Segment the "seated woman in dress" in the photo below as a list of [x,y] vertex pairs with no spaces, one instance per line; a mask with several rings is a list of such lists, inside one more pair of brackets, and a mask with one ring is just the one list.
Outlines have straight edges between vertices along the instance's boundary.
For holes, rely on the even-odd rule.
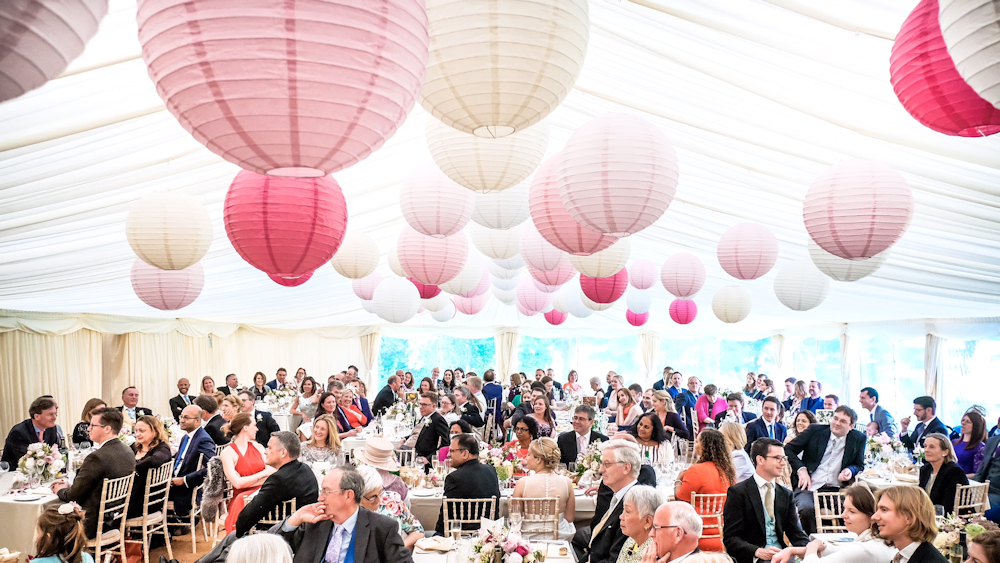
[[578,383],[579,376],[576,370],[570,370],[567,377],[567,382],[562,386],[564,393],[570,393],[579,394],[583,392],[583,387]]
[[407,370],[404,374],[402,382],[402,388],[408,391],[414,391],[414,381],[412,373]]
[[[539,438],[539,430],[537,422],[530,416],[525,416],[518,421],[514,428],[514,433],[515,439],[507,443],[506,447],[515,449],[517,457],[522,461],[522,465],[528,456],[530,444]],[[515,474],[519,475],[525,473],[523,471],[515,470]]]
[[919,476],[919,487],[927,492],[933,504],[944,506],[945,514],[951,514],[954,509],[954,503],[957,486],[969,484],[968,478],[963,470],[955,462],[955,454],[950,441],[944,434],[933,433],[926,436],[924,445],[925,463],[920,469]]
[[725,437],[726,445],[730,449],[736,475],[736,484],[752,477],[755,471],[755,467],[745,449],[747,438],[745,430],[742,425],[729,421],[722,423],[720,430]]
[[618,427],[624,430],[632,426],[642,412],[641,408],[637,405],[630,389],[626,388],[620,388],[614,391],[614,395],[616,404],[616,423]]
[[86,551],[87,541],[83,524],[84,514],[74,503],[47,505],[38,518],[34,546],[36,554],[32,561],[40,563],[94,563],[93,557]]
[[459,414],[455,412],[456,404],[456,400],[454,395],[450,393],[446,393],[440,398],[438,411],[445,419],[447,423],[452,423],[460,419]]
[[676,411],[675,403],[667,391],[657,390],[652,392],[651,403],[654,410],[669,438],[675,436],[679,439],[688,439],[688,429]]
[[377,470],[382,479],[383,487],[387,490],[395,492],[405,501],[408,494],[408,487],[397,474],[400,470],[400,466],[395,457],[393,444],[386,438],[379,436],[372,436],[366,440],[364,446],[353,451],[356,466],[368,465]]
[[457,385],[452,369],[445,369],[443,373],[442,378],[437,386],[438,392],[443,395],[444,394],[452,393]]
[[337,430],[336,421],[332,415],[320,415],[313,420],[310,439],[302,447],[299,460],[304,463],[311,464],[318,462],[324,462],[336,465],[344,459],[344,455]]
[[647,412],[640,416],[634,428],[634,435],[639,445],[644,464],[653,465],[660,463],[672,463],[674,459],[674,447],[663,428],[659,418],[655,412]]
[[482,428],[485,424],[482,417],[482,406],[478,399],[467,386],[461,385],[456,388],[453,394],[456,400],[456,411],[462,419],[467,421],[473,428]]
[[934,505],[923,490],[910,486],[892,486],[876,492],[876,510],[872,517],[872,531],[875,537],[894,547],[894,552],[909,552],[907,560],[911,563],[946,563],[947,561],[938,551],[933,544],[938,532],[936,522]]
[[[647,486],[633,486],[626,494],[623,501],[623,508],[620,518],[620,525],[623,533],[627,538],[617,558],[616,563],[639,563],[647,549],[651,549],[655,552],[656,548],[653,544],[652,529],[654,513],[662,502],[661,496],[656,488]],[[655,554],[651,559],[656,560]]]
[[705,386],[703,395],[698,398],[695,404],[695,411],[698,418],[698,422],[699,432],[710,427],[714,427],[716,415],[727,410],[728,405],[724,397],[719,394],[717,385],[710,384]]
[[220,456],[224,472],[233,489],[233,497],[229,504],[225,523],[226,533],[232,533],[235,529],[236,521],[246,502],[246,497],[258,490],[266,478],[275,472],[275,469],[264,464],[264,448],[254,440],[258,430],[253,416],[248,413],[237,413],[228,424],[223,426],[223,431],[231,440],[229,447],[224,448]]
[[255,401],[263,401],[270,389],[266,385],[267,382],[266,377],[263,373],[258,371],[254,374],[253,381],[253,385],[248,389],[252,394]]
[[596,404],[599,408],[603,403],[605,394],[603,389],[601,385],[601,379],[595,376],[590,379],[590,385],[592,393],[596,400]]
[[72,444],[79,445],[85,442],[91,444],[91,439],[89,435],[89,426],[92,417],[92,413],[96,410],[107,406],[103,400],[98,398],[92,398],[87,401],[82,411],[81,420],[74,428],[72,436]]
[[[556,498],[556,511],[559,515],[558,535],[560,540],[571,540],[576,530],[573,522],[575,511],[574,483],[568,478],[554,473],[561,457],[561,452],[555,440],[543,437],[531,442],[526,459],[527,468],[535,473],[519,480],[514,487],[513,498]],[[522,524],[522,534],[527,539],[552,539],[551,532],[532,532],[530,524]],[[517,423],[521,426],[523,419]]]
[[[521,388],[523,381],[519,373],[515,373],[510,375],[510,383],[507,401],[515,408],[520,402],[520,398],[522,390]],[[517,402],[514,402],[516,398]]]
[[552,437],[556,424],[550,405],[548,398],[544,396],[540,396],[533,400],[533,412],[527,417],[532,417],[538,425],[538,437]]
[[300,387],[300,393],[295,399],[289,411],[293,415],[300,416],[303,423],[310,423],[316,415],[317,407],[321,395],[318,388],[317,383],[312,377],[306,377],[303,381]]
[[986,422],[983,416],[976,410],[971,409],[961,418],[960,436],[952,442],[956,455],[956,462],[965,472],[968,477],[973,477],[983,463],[985,448],[985,442],[987,438]]
[[[697,462],[678,476],[678,483],[675,487],[675,499],[690,503],[692,494],[726,494],[730,486],[737,481],[730,451],[721,432],[714,429],[704,429],[698,436],[695,447],[695,452],[698,457]],[[704,538],[699,541],[699,547],[704,551],[723,551],[723,546],[720,538]],[[719,533],[716,518],[705,518],[704,535],[715,535]]]
[[219,406],[220,410],[219,412],[226,421],[231,422],[234,416],[242,411],[242,403],[238,396],[234,394],[230,395],[224,395],[224,396]]
[[[142,515],[145,498],[145,490],[148,479],[149,471],[160,468],[163,464],[170,462],[172,455],[168,439],[168,435],[161,421],[155,416],[143,415],[137,420],[134,429],[135,442],[130,446],[136,457],[136,466],[127,514],[127,518],[134,518]],[[149,506],[148,514],[152,514],[160,510],[162,506],[158,504]]]
[[433,382],[430,377],[425,377],[421,379],[420,384],[418,391],[419,394],[422,395],[429,392],[432,393],[437,393]]
[[362,465],[357,468],[364,480],[364,492],[359,504],[363,508],[395,520],[399,526],[398,530],[405,546],[413,551],[415,543],[424,536],[424,528],[408,509],[405,503],[397,493],[385,489],[380,475],[373,467]]
[[369,420],[354,403],[354,392],[348,388],[342,391],[337,402],[336,417],[338,425],[338,432],[342,438],[358,435],[364,427],[368,424]]
[[[466,421],[459,419],[450,423],[450,438],[454,438],[457,434],[468,434],[472,433],[472,428]],[[450,439],[449,444],[438,449],[438,461],[443,464],[448,457],[448,455],[450,448]]]

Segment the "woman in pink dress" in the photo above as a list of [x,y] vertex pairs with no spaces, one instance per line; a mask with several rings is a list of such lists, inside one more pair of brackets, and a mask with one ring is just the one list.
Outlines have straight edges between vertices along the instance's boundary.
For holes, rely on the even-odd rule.
[[698,434],[710,424],[714,425],[714,419],[717,414],[725,411],[728,407],[726,400],[718,394],[718,387],[712,383],[704,387],[704,394],[697,399],[695,406],[695,411],[698,418]]
[[275,469],[264,464],[264,448],[254,440],[257,433],[257,426],[252,415],[248,413],[240,413],[235,415],[229,425],[223,428],[232,440],[220,455],[225,474],[233,489],[233,497],[228,507],[228,512],[225,522],[226,534],[234,531],[239,514],[246,503],[246,497],[260,488],[267,477],[274,473]]

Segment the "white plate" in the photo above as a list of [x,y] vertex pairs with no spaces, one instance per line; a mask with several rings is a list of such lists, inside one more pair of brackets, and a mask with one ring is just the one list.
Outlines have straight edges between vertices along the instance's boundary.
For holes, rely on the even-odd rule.
[[16,494],[11,496],[12,500],[19,502],[26,502],[35,501],[44,497],[40,494]]
[[437,494],[441,494],[441,491],[433,489],[419,488],[411,489],[409,494],[413,496],[420,497],[429,497],[433,496]]

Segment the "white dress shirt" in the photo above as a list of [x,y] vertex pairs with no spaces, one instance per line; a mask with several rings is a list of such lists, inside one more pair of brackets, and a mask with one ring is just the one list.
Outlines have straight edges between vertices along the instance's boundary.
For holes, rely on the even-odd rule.
[[589,447],[590,433],[582,435],[578,433],[574,432],[577,442],[578,456],[586,453]]
[[888,546],[880,539],[874,537],[870,530],[864,530],[854,542],[845,544],[828,544],[821,554],[822,558],[818,555],[808,555],[803,558],[802,563],[887,563],[897,553],[896,549]]
[[[917,549],[921,544],[917,542],[914,542],[897,552],[901,555],[900,563],[907,563]],[[895,554],[892,555],[895,557]]]
[[820,464],[811,476],[811,483],[810,490],[814,491],[824,486],[840,486],[838,475],[842,471],[843,459],[846,443],[846,436],[842,437],[838,437],[831,433],[829,441]]

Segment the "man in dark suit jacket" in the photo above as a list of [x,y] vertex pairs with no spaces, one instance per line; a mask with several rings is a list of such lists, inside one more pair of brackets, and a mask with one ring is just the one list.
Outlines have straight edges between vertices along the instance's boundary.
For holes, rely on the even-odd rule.
[[419,408],[422,418],[414,428],[414,433],[403,442],[403,448],[412,448],[418,457],[423,457],[426,461],[426,466],[430,466],[437,455],[438,449],[450,443],[449,425],[442,415],[436,411],[438,398],[436,393],[430,392],[422,395],[419,399]]
[[578,530],[573,539],[572,545],[580,563],[615,563],[627,538],[622,531],[620,525],[620,517],[624,507],[624,496],[633,486],[642,486],[638,481],[642,464],[637,444],[624,440],[613,439],[606,444],[602,452],[602,486],[606,486],[612,494],[606,506],[601,504],[602,494],[598,494],[598,507],[589,529],[585,528]]
[[398,400],[398,392],[401,385],[401,377],[394,375],[388,378],[387,384],[377,395],[371,406],[371,412],[376,416],[381,415]]
[[987,512],[988,516],[992,511],[995,515],[997,507],[1000,507],[1000,435],[989,438],[986,442],[984,452],[983,451],[984,458],[982,464],[973,479],[981,483],[990,480],[989,495],[991,510]]
[[208,461],[215,456],[215,442],[201,426],[202,416],[201,408],[196,405],[190,405],[183,410],[179,422],[181,429],[185,434],[182,438],[175,456],[169,493],[169,499],[173,502],[175,515],[180,518],[186,518],[192,507],[192,491],[204,482],[206,474]]
[[779,441],[763,437],[753,443],[750,454],[756,465],[754,476],[729,488],[723,514],[723,543],[729,556],[733,557],[737,563],[755,563],[759,560],[769,560],[778,552],[787,546],[783,538],[787,537],[792,546],[802,547],[808,544],[808,536],[801,528],[790,491],[774,481],[783,474],[786,454]]
[[202,419],[204,422],[203,426],[205,430],[215,443],[217,445],[224,445],[230,443],[230,438],[223,433],[222,428],[226,423],[225,419],[221,415],[218,411],[218,404],[214,397],[210,395],[200,395],[195,400],[195,404],[200,407]]
[[722,423],[729,419],[740,424],[745,424],[758,417],[754,414],[743,411],[744,403],[744,395],[741,393],[732,393],[727,396],[727,402],[728,406],[727,410],[717,414],[715,417],[715,424],[716,428],[720,428]]
[[745,448],[748,454],[752,443],[758,438],[773,438],[783,443],[787,435],[786,427],[779,421],[780,407],[780,403],[777,398],[771,396],[764,398],[761,407],[761,416],[747,423],[745,430],[747,437],[747,444]]
[[687,426],[689,436],[694,436],[694,420],[696,417],[694,411],[697,400],[700,395],[699,388],[700,382],[698,378],[694,376],[690,376],[687,380],[687,388],[680,392],[674,399],[676,411]]
[[124,405],[116,408],[123,414],[125,423],[131,426],[142,416],[152,416],[153,414],[151,410],[147,408],[138,406],[139,396],[138,390],[133,386],[129,386],[123,390],[121,398]]
[[242,404],[242,411],[254,416],[258,429],[255,440],[260,444],[264,445],[268,444],[273,433],[280,431],[280,427],[269,412],[259,411],[255,409],[255,401],[253,395],[248,390],[243,390],[238,393]]
[[572,419],[573,431],[560,434],[557,439],[557,444],[560,449],[561,455],[560,463],[567,464],[576,463],[582,445],[589,448],[593,443],[607,441],[608,437],[591,429],[596,414],[593,408],[587,405],[581,405],[576,408]]
[[278,431],[267,444],[265,464],[278,469],[265,480],[259,491],[240,513],[236,525],[236,536],[241,537],[247,533],[273,510],[284,502],[295,499],[297,508],[317,503],[318,493],[317,480],[311,469],[298,460],[301,446],[296,434],[289,431]]
[[190,385],[189,381],[185,378],[180,378],[177,383],[179,394],[169,400],[169,404],[172,415],[176,421],[179,421],[180,414],[185,407],[193,403],[195,397],[187,395]]
[[[116,409],[106,407],[94,411],[89,430],[92,443],[98,444],[97,449],[86,457],[71,486],[64,481],[58,481],[51,486],[53,492],[64,502],[77,502],[86,512],[84,525],[87,538],[96,538],[99,517],[102,491],[105,480],[119,478],[134,473],[136,464],[135,455],[124,443],[117,439],[123,423],[122,414]],[[105,531],[112,529],[121,521],[105,521]],[[127,508],[127,497],[120,505],[123,518]]]
[[276,378],[264,384],[268,387],[273,390],[278,390],[279,388],[283,388],[291,382],[287,382],[287,371],[283,368],[279,368],[276,373]]
[[18,462],[27,452],[29,445],[35,443],[44,443],[54,447],[60,447],[61,441],[56,423],[58,416],[58,405],[51,397],[40,397],[32,402],[29,408],[29,418],[17,424],[11,428],[5,441],[3,450],[2,461],[8,462],[11,471],[16,470]]
[[[803,529],[808,533],[816,532],[813,491],[831,492],[852,484],[857,474],[864,470],[865,435],[853,429],[858,416],[850,407],[840,406],[834,412],[830,425],[814,424],[783,447],[792,469],[791,481],[795,489],[794,502],[800,513]],[[831,449],[831,455],[826,457],[827,449]]]
[[942,423],[936,416],[936,402],[932,397],[922,396],[913,400],[913,412],[918,421],[912,432],[907,433],[911,420],[909,416],[900,420],[900,440],[905,447],[912,452],[916,444],[923,448],[926,435],[934,433],[940,433],[946,436],[950,435],[951,429]]
[[[498,478],[494,466],[479,463],[479,443],[475,434],[460,434],[450,441],[449,458],[454,471],[445,478],[443,497],[455,499],[482,499],[495,498],[493,514],[485,516],[495,520],[499,513],[500,494]],[[444,507],[442,503],[435,529],[436,535],[444,535]]]
[[398,524],[394,519],[374,513],[359,505],[364,489],[364,480],[354,468],[338,468],[329,472],[323,480],[321,499],[316,503],[302,507],[283,522],[273,527],[269,532],[281,535],[289,544],[294,554],[293,563],[322,563],[331,544],[339,538],[341,549],[336,559],[341,563],[351,560],[355,563],[412,563],[412,554],[405,546],[398,532]]
[[224,395],[237,394],[241,389],[238,382],[238,378],[236,374],[231,374],[226,375],[225,381],[226,385],[219,388],[218,387],[218,391],[222,392]]

